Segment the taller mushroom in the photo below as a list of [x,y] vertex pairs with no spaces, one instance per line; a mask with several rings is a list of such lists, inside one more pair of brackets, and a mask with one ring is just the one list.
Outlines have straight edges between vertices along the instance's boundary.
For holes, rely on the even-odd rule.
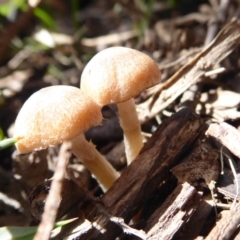
[[160,71],[157,65],[150,57],[143,53],[136,50],[124,47],[112,47],[103,50],[94,56],[86,66],[81,77],[81,89],[91,97],[101,106],[115,103],[118,107],[118,111],[120,120],[120,123],[124,133],[124,139],[126,155],[128,163],[129,165],[132,160],[136,158],[143,145],[143,141],[141,133],[141,127],[138,118],[135,106],[134,97],[138,95],[143,91],[161,82],[161,76]]
[[25,153],[46,148],[49,146],[57,145],[65,141],[70,141],[72,146],[72,151],[92,173],[98,180],[106,191],[118,177],[119,175],[106,159],[98,152],[93,144],[87,141],[82,133],[92,127],[100,124],[102,120],[101,108],[88,96],[78,88],[69,86],[50,86],[42,89],[36,92],[25,102],[16,119],[15,124],[14,137],[20,140],[15,144],[20,153]]

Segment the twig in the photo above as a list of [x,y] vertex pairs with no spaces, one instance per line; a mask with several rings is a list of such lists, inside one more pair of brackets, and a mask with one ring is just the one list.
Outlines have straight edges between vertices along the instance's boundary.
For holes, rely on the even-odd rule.
[[[158,89],[158,94],[159,96],[160,92],[167,88],[171,86],[182,76],[189,71],[192,67],[193,66],[197,64],[197,62],[215,47],[215,45],[221,37],[222,34],[225,34],[229,27],[230,29],[232,24],[236,24],[236,21],[233,21],[227,25],[210,44],[192,59],[189,63],[184,66],[170,78]],[[152,101],[154,102],[156,100],[156,96]],[[157,97],[157,94],[156,95]]]
[[207,77],[217,74],[222,73],[227,70],[223,67],[221,67],[207,72],[205,74],[206,78]]
[[59,156],[56,168],[50,190],[49,194],[46,200],[44,211],[42,218],[42,220],[38,228],[36,235],[34,236],[34,240],[48,240],[50,237],[56,217],[58,208],[60,203],[60,194],[62,186],[62,182],[64,177],[66,166],[70,157],[70,154],[68,150],[70,149],[70,142],[66,142],[62,144],[59,154]]
[[118,44],[122,42],[138,36],[139,35],[138,31],[134,30],[130,30],[128,31],[122,32],[109,34],[105,36],[101,36],[93,38],[84,38],[81,40],[81,44],[88,47],[95,47],[107,45],[112,44]]
[[[178,97],[192,85],[201,80],[204,76],[206,72],[210,70],[213,66],[221,61],[227,57],[235,48],[239,42],[240,38],[240,32],[239,23],[237,20],[233,20],[223,28],[213,41],[204,49],[192,59],[189,63],[184,66],[170,78],[167,82],[163,83],[155,94],[145,102],[139,105],[138,106],[139,116],[140,122],[143,123],[152,118],[157,114],[168,106]],[[166,91],[162,92],[165,89]]]
[[[223,155],[228,159],[230,167],[234,177],[235,181],[236,188],[236,192],[233,202],[231,206],[231,208],[234,207],[235,203],[236,204],[238,197],[239,193],[239,189],[238,178],[236,170],[234,165],[233,162],[232,158],[226,153],[222,151],[222,146],[221,148],[221,155]],[[222,159],[222,156],[221,157]]]

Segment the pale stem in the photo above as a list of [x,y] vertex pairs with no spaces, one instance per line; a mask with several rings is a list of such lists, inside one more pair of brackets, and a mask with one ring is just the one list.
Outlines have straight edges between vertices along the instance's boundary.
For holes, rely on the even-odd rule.
[[136,108],[135,103],[133,98],[132,98],[128,100],[128,101],[120,103],[117,104],[121,127],[122,127],[124,134],[124,139],[125,149],[128,165],[137,157],[139,153],[143,146],[143,139],[141,133],[141,128],[136,110]]
[[95,145],[90,142],[88,142],[83,134],[78,135],[78,136],[71,140],[72,144],[72,151],[75,156],[84,164],[95,177],[103,188],[104,191],[107,191],[116,180],[119,176],[119,174],[107,160],[103,155],[101,155],[95,147]]

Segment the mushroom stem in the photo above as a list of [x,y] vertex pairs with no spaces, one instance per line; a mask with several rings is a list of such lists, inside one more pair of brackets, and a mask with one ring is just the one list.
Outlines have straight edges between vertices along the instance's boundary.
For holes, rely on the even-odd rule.
[[117,104],[121,127],[122,127],[124,133],[124,137],[125,149],[128,165],[137,157],[140,151],[143,146],[143,139],[141,133],[141,128],[136,110],[135,103],[133,98],[132,98],[128,100],[128,101],[120,103]]
[[96,178],[98,180],[104,191],[107,191],[116,180],[119,176],[119,174],[113,167],[105,158],[104,156],[99,153],[95,147],[95,145],[90,142],[88,142],[83,134],[78,135],[78,136],[71,140],[72,144],[72,151],[75,156],[83,163]]

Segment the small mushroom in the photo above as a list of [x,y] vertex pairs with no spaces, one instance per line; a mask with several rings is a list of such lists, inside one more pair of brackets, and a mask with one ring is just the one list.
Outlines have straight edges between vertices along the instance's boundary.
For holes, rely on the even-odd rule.
[[69,86],[50,86],[42,89],[33,94],[24,104],[17,117],[15,123],[14,137],[20,140],[15,144],[20,153],[25,153],[46,148],[50,146],[58,145],[64,141],[71,141],[73,154],[87,167],[100,183],[106,191],[118,177],[119,175],[115,169],[111,165],[96,149],[92,143],[87,141],[82,133],[92,127],[101,124],[102,118],[101,109],[94,101],[78,88]]
[[104,50],[95,55],[86,66],[81,77],[81,89],[96,101],[101,107],[109,104],[116,103],[118,107],[118,111],[121,125],[124,133],[124,139],[126,155],[128,164],[138,155],[143,145],[143,142],[141,132],[141,127],[138,118],[135,106],[134,97],[138,95],[143,91],[157,84],[161,81],[161,76],[160,71],[156,63],[149,57],[147,55],[136,50],[124,47],[112,47]]

